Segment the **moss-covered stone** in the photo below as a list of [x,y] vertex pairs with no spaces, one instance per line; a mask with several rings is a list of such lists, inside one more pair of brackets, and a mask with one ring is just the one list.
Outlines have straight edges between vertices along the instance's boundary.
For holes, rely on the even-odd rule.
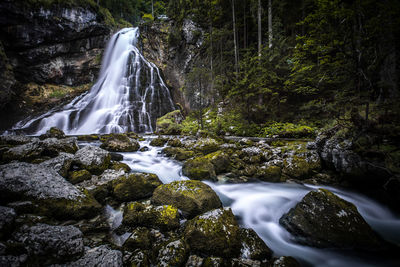
[[139,150],[140,146],[138,142],[134,139],[129,138],[126,134],[111,134],[103,136],[101,138],[102,143],[101,148],[105,149],[109,151],[118,152],[134,152],[138,150]]
[[172,135],[176,135],[181,133],[182,126],[180,124],[183,120],[183,116],[180,110],[176,110],[171,112],[170,112],[163,116],[157,119],[156,126],[156,131],[161,134]]
[[77,151],[75,155],[73,161],[73,165],[81,169],[85,169],[93,174],[98,175],[102,173],[103,171],[107,169],[111,161],[111,157],[109,152],[100,148],[92,146],[86,146]]
[[280,222],[288,231],[295,235],[299,242],[319,247],[357,248],[364,249],[383,249],[383,243],[379,236],[375,233],[358,212],[356,207],[351,203],[340,198],[326,189],[320,189],[317,191],[312,191],[305,196],[295,207],[281,217]]
[[246,229],[240,228],[240,238],[242,241],[241,254],[241,258],[251,259],[252,260],[267,261],[271,259],[272,255],[272,251],[257,234],[254,230],[250,229]]
[[109,168],[117,171],[122,170],[126,172],[127,173],[128,173],[132,170],[131,169],[127,164],[120,162],[112,162],[110,167]]
[[140,249],[147,250],[151,248],[151,235],[149,229],[148,229],[144,227],[136,227],[132,232],[132,233],[129,238],[125,241],[124,246],[124,248],[133,251],[137,249]]
[[231,210],[229,209],[216,209],[196,217],[187,223],[184,233],[184,238],[192,252],[208,255],[219,256],[226,258],[236,258],[240,253],[241,244],[239,227]]
[[276,259],[272,262],[271,267],[299,267],[301,266],[299,262],[294,258],[289,256],[283,256]]
[[208,257],[204,260],[203,267],[220,267],[225,266],[225,262],[223,258],[219,257]]
[[177,208],[173,206],[169,205],[158,206],[148,205],[143,204],[138,202],[134,202],[127,204],[124,210],[123,223],[124,225],[137,227],[138,226],[152,227],[157,228],[163,230],[171,230],[175,229],[179,227],[179,213]]
[[214,169],[214,165],[208,160],[202,157],[191,159],[190,159],[184,163],[182,170],[183,174],[191,179],[200,180],[210,180],[215,181],[217,177]]
[[162,184],[156,174],[133,173],[126,176],[122,176],[112,181],[111,180],[112,194],[117,200],[124,202],[128,201],[132,201],[142,199],[146,197],[150,197],[158,186]]
[[167,204],[172,205],[180,209],[186,217],[191,218],[197,215],[222,206],[218,197],[214,191],[207,185],[199,181],[189,180],[177,181],[167,184],[161,185],[155,190],[151,202],[156,205],[162,205]]
[[55,127],[51,127],[47,132],[39,137],[41,139],[51,138],[55,138],[60,139],[65,138],[65,135],[63,131]]
[[173,147],[182,147],[183,145],[181,141],[177,138],[172,138],[174,139],[170,139],[167,143],[168,146]]
[[151,266],[149,256],[147,251],[139,250],[135,250],[132,256],[130,257],[129,262],[130,263],[129,266],[132,267],[142,267]]
[[214,165],[215,173],[218,174],[223,173],[229,171],[231,167],[230,164],[230,159],[228,154],[224,152],[221,151],[217,151],[206,155],[204,158],[208,160]]
[[167,147],[162,150],[162,153],[168,157],[171,157],[177,160],[182,161],[186,160],[193,157],[195,154],[194,152],[189,150],[185,150],[184,148],[176,147]]
[[72,184],[76,184],[84,181],[87,180],[91,179],[92,176],[89,171],[85,170],[77,170],[79,171],[74,171],[69,173],[68,178],[68,179]]
[[284,159],[282,172],[286,175],[290,177],[300,179],[304,179],[308,178],[312,175],[314,171],[318,171],[321,167],[321,164],[319,158],[315,160],[311,160],[301,156],[295,155],[292,157]]
[[192,147],[195,152],[199,152],[205,154],[205,155],[219,150],[220,143],[216,140],[212,138],[199,138],[193,146],[194,147]]
[[156,138],[151,141],[150,144],[152,146],[162,147],[163,146],[167,143],[168,139],[160,136]]
[[188,250],[185,242],[181,239],[174,241],[167,244],[160,249],[158,253],[157,260],[157,266],[183,266],[186,262],[188,255]]
[[78,141],[95,141],[100,139],[99,135],[91,134],[93,135],[83,135],[77,136]]
[[259,168],[258,168],[256,176],[257,178],[263,181],[270,182],[284,182],[285,180],[285,178],[281,175],[282,173],[281,168],[278,166],[271,165],[269,166],[262,166]]

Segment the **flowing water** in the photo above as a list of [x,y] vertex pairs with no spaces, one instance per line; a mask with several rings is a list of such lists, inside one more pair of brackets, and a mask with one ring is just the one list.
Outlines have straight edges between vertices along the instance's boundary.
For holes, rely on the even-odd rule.
[[137,132],[153,132],[157,118],[175,109],[169,90],[161,77],[159,69],[152,63],[146,60],[140,52],[137,46],[139,35],[139,28],[125,28],[114,35],[110,40],[105,51],[101,72],[97,81],[88,92],[76,98],[68,104],[60,108],[56,108],[38,117],[27,119],[16,124],[12,130],[18,130],[27,134],[38,135],[45,133],[49,128],[54,126],[59,128],[69,135],[100,133],[117,133],[130,131]]
[[[395,266],[400,263],[400,260],[379,258],[375,255],[357,255],[351,251],[327,249],[320,249],[306,246],[296,243],[292,235],[279,225],[280,217],[299,202],[307,193],[320,187],[327,188],[342,198],[356,205],[360,213],[371,226],[376,231],[387,240],[400,245],[400,218],[391,213],[386,207],[366,197],[356,193],[325,186],[318,186],[283,183],[268,183],[264,182],[241,184],[222,184],[207,182],[219,196],[224,206],[231,207],[233,212],[239,219],[242,226],[254,229],[258,234],[274,252],[276,256],[292,256],[299,260],[303,265],[318,266]],[[125,162],[135,171],[148,172],[158,174],[163,183],[186,179],[181,172],[182,164],[158,154],[163,148],[149,146],[150,139],[154,136],[141,143],[141,147],[146,146],[150,149],[146,152],[123,153]]]

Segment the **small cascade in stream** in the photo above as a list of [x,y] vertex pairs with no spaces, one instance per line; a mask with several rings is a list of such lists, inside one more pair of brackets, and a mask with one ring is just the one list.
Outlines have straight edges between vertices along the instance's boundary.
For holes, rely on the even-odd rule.
[[56,108],[40,116],[19,122],[11,130],[21,130],[27,134],[39,135],[45,133],[49,128],[54,126],[59,128],[69,135],[100,133],[117,133],[130,131],[137,132],[153,132],[156,119],[166,113],[175,109],[169,90],[161,77],[159,69],[152,63],[145,59],[136,46],[139,35],[139,28],[124,28],[114,35],[109,42],[105,51],[101,71],[98,79],[89,92],[78,97],[68,104],[61,108]]

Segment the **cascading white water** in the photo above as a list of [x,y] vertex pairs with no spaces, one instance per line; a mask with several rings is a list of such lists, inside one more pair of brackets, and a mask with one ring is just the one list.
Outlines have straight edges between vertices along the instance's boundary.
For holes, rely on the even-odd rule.
[[38,117],[20,122],[14,126],[12,130],[22,130],[26,133],[36,135],[45,133],[49,128],[54,126],[59,128],[67,134],[74,135],[81,134],[123,132],[131,131],[138,132],[153,132],[156,118],[175,109],[169,90],[161,77],[159,69],[152,63],[146,60],[136,46],[138,41],[139,33],[138,28],[126,28],[121,30],[112,37],[107,46],[103,60],[102,67],[98,80],[89,92],[76,98],[70,103],[59,109],[54,109]]

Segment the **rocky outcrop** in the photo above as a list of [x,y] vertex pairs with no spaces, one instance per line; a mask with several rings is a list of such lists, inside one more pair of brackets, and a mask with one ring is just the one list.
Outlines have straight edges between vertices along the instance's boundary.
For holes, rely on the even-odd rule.
[[313,191],[309,193],[292,209],[281,217],[280,222],[288,231],[295,235],[299,242],[319,247],[327,247],[369,249],[383,249],[383,242],[377,234],[370,227],[359,213],[353,204],[342,199],[325,189],[320,189],[317,191]]
[[123,267],[123,257],[121,252],[117,250],[113,250],[106,245],[101,246],[97,247],[86,250],[83,257],[77,260],[61,266],[88,266],[109,267]]
[[80,168],[85,169],[94,174],[100,175],[103,171],[107,169],[110,163],[111,159],[110,153],[103,149],[93,146],[85,146],[85,147],[77,151],[74,157],[73,162],[74,165]]
[[124,134],[109,134],[111,135],[107,136],[103,139],[102,138],[102,143],[101,148],[102,148],[109,151],[118,152],[133,152],[137,151],[140,147],[139,143],[134,139],[132,139],[126,135]]

